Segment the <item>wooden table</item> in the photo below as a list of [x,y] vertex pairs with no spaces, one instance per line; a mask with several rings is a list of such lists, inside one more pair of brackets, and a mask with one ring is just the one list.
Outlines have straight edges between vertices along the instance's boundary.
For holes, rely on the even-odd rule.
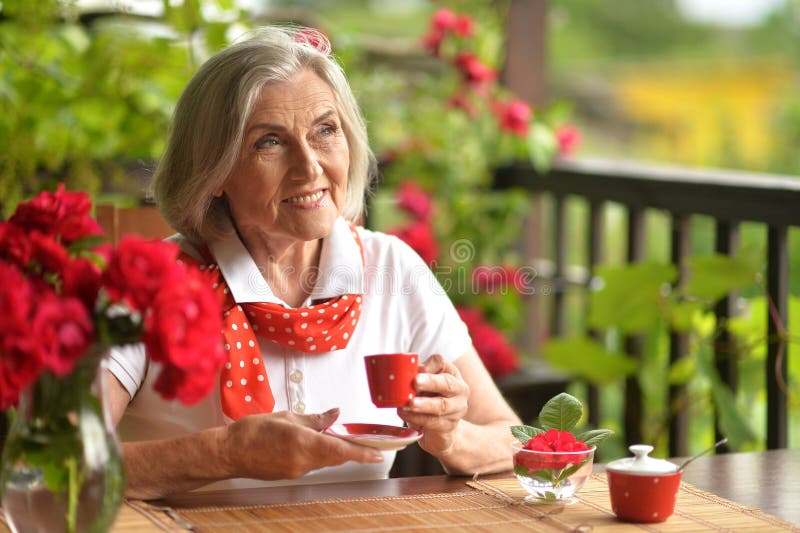
[[[698,458],[685,470],[683,479],[699,488],[744,505],[760,509],[775,516],[800,524],[800,449],[745,453],[736,453]],[[428,476],[356,482],[225,491],[214,491],[180,494],[156,502],[176,509],[208,506],[249,505],[317,500],[325,499],[407,495],[412,494],[464,492],[474,490],[464,485],[468,477]],[[602,465],[596,465],[596,471],[602,471]]]
[[800,449],[785,449],[762,452],[742,453],[733,453],[699,458],[688,466],[684,472],[683,480],[707,491],[744,505],[760,509],[775,516],[800,524]]
[[[471,510],[469,502],[488,495],[467,486],[465,477],[427,476],[370,481],[222,491],[212,491],[180,494],[146,504],[137,501],[125,504],[112,531],[119,533],[154,531],[186,531],[186,525],[201,523],[200,531],[204,531],[201,515],[223,508],[225,512],[239,513],[232,520],[219,522],[211,530],[233,533],[268,530],[271,524],[285,525],[289,521],[298,526],[290,531],[303,531],[307,527],[318,527],[318,514],[304,512],[313,507],[317,513],[329,511],[336,519],[353,516],[350,509],[342,511],[341,506],[360,505],[360,511],[374,518],[371,529],[391,529],[395,524],[390,516],[398,516],[398,512],[382,512],[389,506],[401,505],[395,502],[421,501],[427,507],[435,507],[434,500],[458,501]],[[702,506],[708,498],[720,501],[718,496],[750,508],[760,509],[768,515],[742,508],[718,511],[715,517],[699,522],[701,529],[721,531],[735,530],[741,517],[758,516],[759,531],[800,531],[800,449],[749,453],[740,453],[699,458],[686,469],[683,479],[697,489],[682,488],[681,491],[706,490]],[[512,526],[539,527],[556,523],[559,515],[541,512],[542,507],[532,506],[510,507],[501,501],[491,530],[506,531]],[[605,510],[605,522],[601,507],[593,505],[590,520],[598,525],[598,531],[614,531],[626,525],[615,520],[609,508]],[[596,501],[607,507],[606,490],[588,489],[588,482],[581,501]],[[692,512],[690,504],[664,524],[674,523],[671,531],[684,531],[680,515]],[[493,483],[509,483],[509,473],[482,477],[481,487]],[[532,522],[527,514],[524,521],[517,520],[523,507],[526,513],[539,513],[551,522]],[[254,519],[253,508],[271,513],[268,521]],[[479,509],[496,508],[494,496],[489,496],[490,504]],[[437,516],[425,510],[425,520],[436,521]],[[786,520],[798,526],[777,521],[769,515]],[[595,472],[602,473],[603,465],[595,465]],[[439,524],[452,525],[449,521],[443,523],[441,514]],[[424,530],[435,525],[424,523]],[[258,507],[272,504],[283,504],[271,507]],[[605,480],[605,476],[599,475],[594,478]],[[448,508],[447,512],[464,510]],[[5,530],[4,524],[0,521],[0,530]],[[515,481],[511,484],[520,490]]]

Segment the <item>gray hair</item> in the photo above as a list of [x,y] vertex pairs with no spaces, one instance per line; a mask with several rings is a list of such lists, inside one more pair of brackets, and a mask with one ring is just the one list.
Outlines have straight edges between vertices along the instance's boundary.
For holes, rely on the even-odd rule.
[[375,159],[368,145],[366,125],[341,67],[330,54],[330,44],[324,34],[308,28],[268,27],[259,30],[249,38],[225,48],[205,62],[188,83],[177,103],[164,154],[155,172],[151,186],[153,195],[166,221],[175,229],[193,241],[200,242],[229,234],[232,230],[227,199],[213,196],[232,172],[243,143],[245,126],[265,84],[287,81],[300,70],[310,69],[329,85],[336,100],[350,154],[347,189],[342,216],[356,222],[364,213],[364,200],[376,171]]

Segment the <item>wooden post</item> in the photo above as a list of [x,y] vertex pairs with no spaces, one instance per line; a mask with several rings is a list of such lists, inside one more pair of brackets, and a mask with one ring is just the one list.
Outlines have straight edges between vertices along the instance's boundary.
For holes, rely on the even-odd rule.
[[505,66],[502,76],[503,84],[517,95],[535,106],[545,104],[547,100],[546,81],[546,34],[547,0],[511,0],[508,13],[507,27],[507,50]]
[[[787,448],[788,444],[788,398],[780,385],[779,378],[784,384],[788,382],[788,347],[785,338],[781,338],[782,332],[779,326],[788,331],[789,323],[788,305],[789,283],[788,229],[786,226],[771,225],[768,230],[768,259],[767,274],[768,296],[774,308],[775,317],[770,313],[767,318],[768,322],[768,337],[766,370],[767,396],[767,449]],[[782,352],[782,361],[778,364]],[[775,320],[781,321],[780,325]]]
[[[688,407],[685,386],[681,385],[669,385],[668,392],[668,408],[672,414],[669,424],[669,452],[672,457],[688,455],[688,437],[689,419],[687,413]],[[680,273],[678,284],[686,277],[686,271],[685,259],[691,255],[691,222],[689,216],[679,215],[673,215],[672,221],[671,260],[679,269]],[[669,336],[669,364],[675,363],[689,351],[689,337],[685,334],[671,329]]]
[[[625,378],[624,409],[624,431],[626,444],[634,444],[643,442],[642,424],[644,413],[642,406],[642,393],[637,374]],[[643,261],[645,257],[645,238],[646,234],[645,221],[645,209],[640,206],[628,206],[628,228],[627,259],[631,264]],[[642,335],[627,335],[625,339],[625,352],[638,359],[641,365],[644,349],[644,340]]]
[[[515,94],[534,106],[546,104],[546,22],[547,0],[510,0],[506,25],[506,57],[501,79],[504,85]],[[543,231],[542,210],[543,203],[540,195],[533,195],[531,199],[531,214],[527,217],[519,246],[525,263],[528,264],[543,257],[540,239]],[[541,299],[550,297],[543,296],[538,292],[527,297],[526,306],[526,323],[521,344],[524,349],[532,353],[537,353],[543,339],[540,338],[546,329],[543,323],[546,319],[540,311],[545,307]]]
[[[735,344],[735,339],[727,327],[727,321],[735,315],[735,302],[739,294],[735,291],[718,302],[715,307],[715,311],[718,334],[715,338],[715,364],[720,377],[731,389],[735,396],[738,385],[738,354]],[[739,225],[734,221],[726,221],[718,220],[716,230],[716,251],[721,254],[732,256],[737,252],[739,241]],[[715,417],[715,442],[723,437],[718,417]],[[716,453],[728,453],[730,450],[727,444],[719,447]]]

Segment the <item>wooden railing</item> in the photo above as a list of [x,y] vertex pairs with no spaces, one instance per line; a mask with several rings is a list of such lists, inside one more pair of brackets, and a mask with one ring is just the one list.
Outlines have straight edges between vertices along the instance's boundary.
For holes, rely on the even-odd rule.
[[[549,331],[555,335],[564,334],[564,288],[570,283],[570,269],[565,260],[566,203],[568,197],[582,197],[590,205],[586,220],[588,265],[584,265],[588,272],[602,261],[603,211],[609,202],[621,204],[627,214],[627,260],[634,263],[645,259],[645,213],[649,210],[662,210],[671,216],[671,261],[679,266],[690,253],[690,231],[693,215],[708,215],[716,221],[715,249],[718,253],[733,254],[737,248],[741,221],[763,222],[767,228],[767,295],[773,306],[772,315],[762,317],[768,323],[766,373],[767,412],[766,445],[769,449],[788,447],[787,397],[779,384],[787,382],[787,360],[776,365],[783,349],[779,326],[788,327],[789,264],[788,257],[788,227],[800,225],[800,180],[793,177],[725,171],[662,167],[611,161],[586,159],[558,163],[547,175],[539,175],[525,165],[506,167],[496,173],[497,188],[520,187],[535,195],[544,194],[552,196],[554,207],[551,220],[540,224],[553,229],[554,247],[551,285],[554,289]],[[625,380],[624,415],[625,440],[630,443],[642,441],[642,395],[636,376]],[[727,338],[719,338],[715,347],[715,362],[721,378],[735,391],[737,368],[723,347],[728,344]],[[684,414],[671,419],[669,431],[670,456],[678,456],[687,454],[687,421]],[[670,336],[670,362],[686,353],[687,337],[674,331]],[[734,297],[728,296],[715,307],[718,325],[733,315]],[[644,351],[639,338],[626,338],[625,347],[629,354],[640,357]],[[590,386],[590,412],[597,413],[597,390]],[[683,393],[678,386],[669,388],[669,406]],[[541,236],[529,232],[526,239],[537,239]],[[588,283],[589,274],[582,280]]]

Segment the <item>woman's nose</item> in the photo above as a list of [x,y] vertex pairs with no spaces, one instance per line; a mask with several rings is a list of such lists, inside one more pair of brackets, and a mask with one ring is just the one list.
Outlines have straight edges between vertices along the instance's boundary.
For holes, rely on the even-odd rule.
[[293,152],[293,159],[290,178],[298,180],[313,180],[319,177],[322,173],[322,169],[317,152],[307,142],[303,142],[297,144]]

